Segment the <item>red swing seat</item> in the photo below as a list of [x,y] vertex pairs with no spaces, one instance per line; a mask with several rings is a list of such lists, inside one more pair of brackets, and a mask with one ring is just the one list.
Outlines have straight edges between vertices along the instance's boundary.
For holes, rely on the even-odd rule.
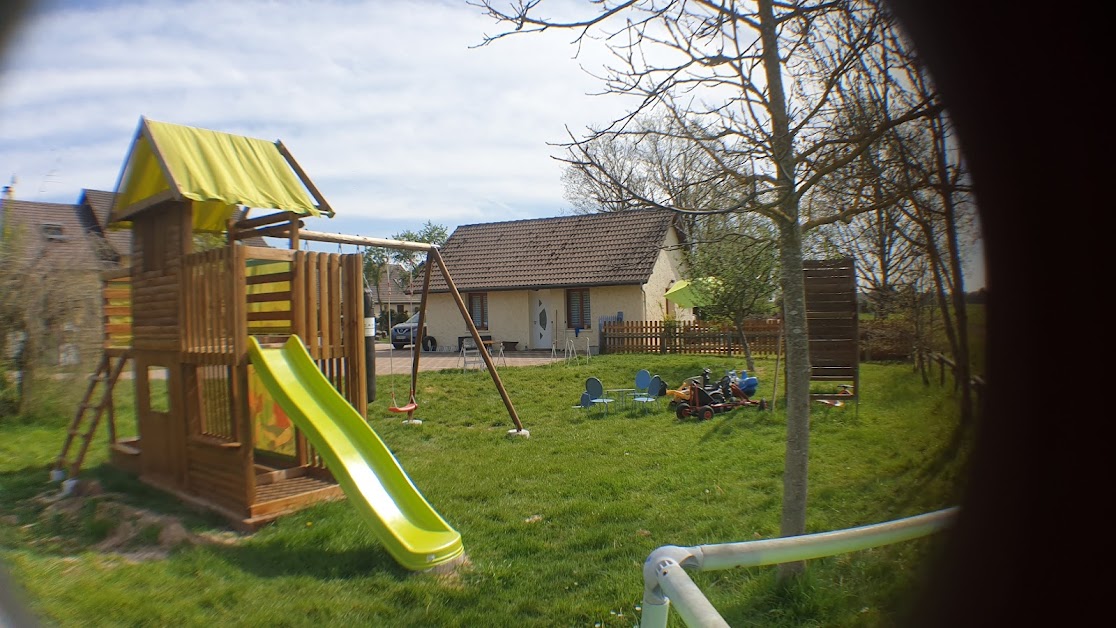
[[399,407],[392,406],[388,407],[388,411],[395,413],[405,413],[409,414],[414,412],[417,408],[418,404],[414,401]]

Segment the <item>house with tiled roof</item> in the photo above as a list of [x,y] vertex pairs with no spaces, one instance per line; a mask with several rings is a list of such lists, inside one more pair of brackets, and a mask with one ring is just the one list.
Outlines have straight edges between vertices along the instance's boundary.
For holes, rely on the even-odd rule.
[[[623,211],[458,226],[441,249],[442,257],[478,331],[493,340],[517,342],[517,349],[562,349],[567,339],[574,338],[579,350],[597,351],[601,319],[660,321],[669,316],[682,320],[692,319],[692,311],[676,311],[664,297],[667,288],[687,274],[675,214],[664,209]],[[444,278],[436,271],[432,276],[427,308],[427,332],[439,347],[457,347],[468,332]]]
[[101,230],[93,215],[81,205],[22,200],[16,198],[9,187],[0,205],[0,222],[5,232],[19,241],[21,256],[34,260],[36,265],[42,268],[55,267],[72,271],[98,271],[113,267],[116,263],[113,253],[101,236]]
[[385,311],[390,310],[398,314],[417,312],[421,299],[421,288],[422,276],[414,277],[402,265],[391,263],[386,265],[377,286],[367,286],[371,291],[374,304],[374,314],[378,316]]
[[[0,225],[9,273],[1,292],[21,308],[22,316],[38,317],[46,326],[47,344],[36,348],[48,363],[70,363],[80,360],[80,354],[92,354],[100,345],[100,272],[117,266],[119,258],[104,238],[94,214],[84,205],[34,201],[17,199],[12,186],[7,186],[0,200]],[[6,358],[13,358],[23,344],[24,334],[12,331],[0,340]]]

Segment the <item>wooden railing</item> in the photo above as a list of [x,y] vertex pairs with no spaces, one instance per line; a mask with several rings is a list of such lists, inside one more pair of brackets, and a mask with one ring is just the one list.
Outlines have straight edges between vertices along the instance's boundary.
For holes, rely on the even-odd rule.
[[[364,364],[362,271],[360,256],[262,248],[238,245],[188,255],[183,262],[183,321],[180,338],[184,362],[199,366],[201,416],[195,432],[225,440],[238,440],[243,428],[232,417],[241,411],[233,408],[233,401],[247,393],[241,389],[247,377],[239,372],[247,366],[247,336],[256,336],[266,343],[279,343],[294,333],[300,337],[326,379],[362,413],[367,405]],[[322,461],[300,434],[296,450],[300,464],[324,468]]]
[[[946,376],[947,369],[952,376],[955,390],[959,383],[957,380],[957,367],[954,361],[942,353],[926,350],[919,352],[923,364],[931,364],[931,370],[934,364],[938,365],[939,385],[944,385]],[[979,400],[983,395],[986,387],[985,380],[981,377],[975,375],[970,377],[968,384],[972,391],[976,394]],[[916,364],[917,369],[920,364]]]
[[237,312],[235,294],[236,280],[238,275],[234,257],[236,251],[232,246],[187,255],[184,259],[182,267],[182,297],[183,310],[180,331],[181,348],[187,361],[194,364],[233,365],[236,361]]
[[[602,322],[600,326],[600,353],[685,353],[735,355],[743,355],[744,351],[737,331],[731,325],[720,325],[698,322],[630,321],[616,322]],[[778,349],[780,334],[780,324],[778,320],[746,320],[744,327],[750,350],[754,356],[775,355]]]

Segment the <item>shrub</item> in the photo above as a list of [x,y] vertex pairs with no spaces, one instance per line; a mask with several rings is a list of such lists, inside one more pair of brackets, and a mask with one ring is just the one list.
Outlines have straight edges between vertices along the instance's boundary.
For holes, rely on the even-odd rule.
[[906,361],[912,358],[915,345],[915,332],[914,325],[905,317],[893,316],[886,319],[868,319],[859,321],[860,341],[860,360],[865,361],[880,361],[899,360]]

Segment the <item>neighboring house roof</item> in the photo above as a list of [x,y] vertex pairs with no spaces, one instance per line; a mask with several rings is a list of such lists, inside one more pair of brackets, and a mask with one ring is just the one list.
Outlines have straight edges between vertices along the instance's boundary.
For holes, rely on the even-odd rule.
[[0,205],[4,230],[14,234],[24,246],[23,257],[40,262],[54,262],[73,270],[99,270],[113,265],[113,257],[106,247],[93,217],[83,206],[77,205],[8,199],[2,199]]
[[[404,286],[411,280],[408,272],[401,266],[397,264],[390,264],[390,282],[386,268],[379,282],[379,292],[378,300],[385,305],[408,304],[408,305],[419,302],[421,297],[422,276],[414,276],[414,293],[400,285],[400,280]],[[377,293],[373,289],[373,298],[377,298]]]
[[118,256],[127,256],[131,254],[132,240],[132,234],[130,229],[117,228],[113,229],[108,227],[108,220],[115,194],[112,192],[99,190],[83,189],[82,194],[77,204],[88,207],[96,221],[99,228],[106,240]]
[[[240,241],[245,245],[255,247],[274,248],[269,244],[268,244],[262,236],[253,236]],[[241,207],[234,212],[232,219],[236,221],[242,220],[248,213],[248,208]]]
[[[669,229],[674,227],[674,213],[668,210],[631,210],[623,211],[459,226],[439,251],[459,291],[532,289],[644,284],[649,278]],[[435,272],[431,282],[431,292],[444,292],[449,289],[440,273]]]

